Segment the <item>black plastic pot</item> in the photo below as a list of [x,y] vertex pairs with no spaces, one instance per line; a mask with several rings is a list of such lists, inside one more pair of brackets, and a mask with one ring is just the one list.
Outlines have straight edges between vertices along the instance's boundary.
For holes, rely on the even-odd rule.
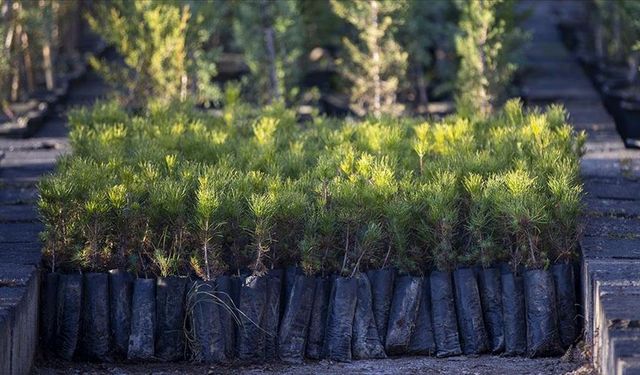
[[352,358],[352,343],[353,323],[357,300],[357,280],[353,278],[337,277],[334,282],[331,294],[326,326],[324,348],[325,357],[331,360],[341,362],[350,362]]
[[238,359],[245,361],[259,361],[264,360],[265,354],[265,330],[263,326],[263,320],[265,313],[267,301],[267,277],[249,276],[245,278],[240,291],[239,312],[240,318],[240,322],[238,341]]
[[602,102],[615,121],[617,129],[623,139],[627,139],[627,129],[626,120],[633,120],[626,118],[624,109],[622,107],[622,103],[629,100],[628,87],[627,81],[623,80],[621,81],[614,81],[606,82],[602,87]]
[[158,277],[156,287],[156,327],[155,356],[161,360],[168,361],[176,361],[184,358],[185,350],[185,334],[184,330],[185,310],[185,296],[188,279],[184,277],[170,276],[168,277]]
[[226,333],[223,329],[222,321],[220,312],[223,308],[221,299],[216,291],[215,282],[198,280],[192,283],[189,289],[187,297],[188,304],[187,310],[192,333],[192,338],[189,342],[192,358],[196,362],[214,364],[227,362],[225,335]]
[[539,269],[533,269],[525,271],[524,278],[525,301],[527,317],[527,353],[529,357],[554,356],[562,354],[562,349],[560,345],[557,323],[556,297],[553,279],[550,271]]
[[284,316],[284,313],[286,309],[286,305],[291,293],[296,280],[296,276],[303,274],[302,270],[296,266],[288,266],[284,271],[282,282],[282,296],[280,308],[280,315],[281,320]]
[[575,282],[573,270],[573,265],[569,263],[560,263],[552,266],[551,270],[553,277],[555,286],[557,310],[558,314],[558,324],[560,340],[563,348],[567,348],[575,342],[578,333],[576,321],[577,317],[576,312],[576,303]]
[[325,334],[325,326],[327,319],[327,315],[332,286],[331,279],[327,277],[317,277],[315,281],[315,288],[314,299],[310,318],[306,350],[306,356],[311,359],[321,359],[323,356],[323,350]]
[[247,275],[235,275],[230,278],[231,284],[231,297],[235,307],[234,313],[236,314],[236,320],[234,324],[234,345],[233,349],[234,353],[233,357],[238,357],[238,350],[239,346],[238,343],[240,335],[242,322],[239,308],[240,304],[240,297],[242,286]]
[[355,277],[358,285],[356,306],[353,325],[352,348],[352,354],[354,359],[371,359],[386,358],[384,348],[380,340],[375,321],[372,308],[372,295],[371,288],[368,277],[365,274],[361,273]]
[[103,361],[108,361],[108,357],[110,350],[110,335],[109,324],[110,318],[108,273],[88,273],[84,275],[83,300],[82,333],[82,352],[88,360]]
[[264,317],[263,320],[263,327],[265,331],[265,360],[272,360],[278,358],[278,333],[281,316],[280,312],[281,306],[281,301],[282,281],[284,277],[284,272],[280,269],[271,269],[267,275],[267,298]]
[[70,274],[68,275],[60,275],[59,278],[57,298],[57,309],[56,313],[57,319],[55,341],[57,354],[62,358],[68,360],[72,359],[77,347],[79,335],[82,305],[82,295],[83,279],[81,274]]
[[628,148],[629,147],[640,148],[640,101],[629,99],[620,102],[620,117],[621,123],[619,127],[620,132]]
[[453,285],[450,272],[433,271],[430,276],[432,320],[436,345],[436,353],[437,357],[448,357],[462,354],[460,344],[455,306]]
[[593,56],[588,56],[583,54],[577,55],[579,63],[584,70],[589,78],[592,82],[596,85],[595,76],[598,72],[598,60]]
[[56,315],[59,273],[47,273],[42,279],[40,320],[41,330],[41,340],[45,353],[55,347],[55,342],[57,315]]
[[132,306],[131,327],[128,348],[128,360],[151,360],[154,356],[155,331],[156,321],[155,290],[155,279],[150,279],[139,278],[134,281],[133,287]]
[[372,293],[372,307],[377,329],[382,343],[384,346],[386,338],[389,315],[391,307],[391,303],[393,296],[393,291],[396,273],[394,268],[386,268],[384,269],[368,271],[367,275],[370,281]]
[[607,82],[602,85],[602,97],[604,106],[614,119],[618,128],[618,131],[622,132],[621,124],[623,123],[621,103],[626,97],[624,88],[627,83],[614,81],[616,82]]
[[471,268],[461,268],[454,271],[453,275],[454,279],[458,324],[463,353],[466,355],[477,355],[487,351],[487,340],[479,291],[474,272]]
[[128,344],[130,332],[133,285],[133,276],[127,272],[119,269],[109,270],[109,282],[110,326],[114,353],[119,356],[126,356],[128,351]]
[[236,310],[237,308],[233,298],[233,278],[226,275],[221,275],[215,279],[216,296],[220,299],[220,304],[218,310],[220,315],[221,327],[224,342],[225,354],[226,358],[229,359],[235,357],[236,339],[235,335],[236,325]]
[[496,354],[501,353],[505,347],[505,341],[502,306],[502,293],[500,271],[498,268],[483,268],[478,271],[478,285],[480,293],[484,321],[488,339],[488,347],[492,354]]
[[291,292],[280,327],[278,339],[278,348],[279,358],[283,361],[289,363],[301,363],[304,359],[306,339],[314,300],[315,284],[315,278],[304,275],[298,275]]
[[400,276],[396,281],[393,295],[385,345],[386,352],[390,355],[396,355],[403,354],[407,352],[416,322],[422,290],[422,279],[418,277],[406,276]]
[[432,355],[436,353],[436,348],[431,317],[431,295],[429,278],[422,278],[422,285],[419,306],[415,327],[411,336],[411,339],[409,344],[408,353],[416,355]]
[[505,350],[504,354],[510,356],[525,355],[527,347],[526,315],[524,293],[524,282],[521,275],[514,273],[506,266],[501,268],[501,279],[503,318],[504,324]]

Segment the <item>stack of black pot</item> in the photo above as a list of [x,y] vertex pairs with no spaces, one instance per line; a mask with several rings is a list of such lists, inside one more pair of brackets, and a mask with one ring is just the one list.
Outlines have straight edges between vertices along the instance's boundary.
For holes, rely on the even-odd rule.
[[257,362],[279,359],[286,362],[302,362],[305,358],[344,361],[402,355],[435,355],[440,357],[487,354],[550,356],[562,354],[577,339],[576,304],[573,264],[556,264],[547,269],[519,270],[515,272],[506,266],[487,268],[460,268],[452,272],[433,271],[426,277],[399,275],[392,267],[349,276],[307,276],[294,266],[284,270],[272,270],[261,276],[220,276],[211,281],[193,280],[185,277],[135,278],[120,269],[105,273],[67,274],[48,273],[44,278],[42,293],[42,343],[47,352],[68,360],[76,358],[90,361],[139,360],[170,361],[189,360],[206,363]]

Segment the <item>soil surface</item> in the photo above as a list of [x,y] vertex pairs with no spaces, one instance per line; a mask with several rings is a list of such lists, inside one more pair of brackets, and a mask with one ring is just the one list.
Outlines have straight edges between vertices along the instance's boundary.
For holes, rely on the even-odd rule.
[[96,364],[55,361],[38,361],[32,374],[45,375],[90,374],[121,375],[130,374],[177,375],[200,374],[283,374],[288,375],[301,374],[407,374],[489,374],[493,375],[504,374],[515,375],[536,374],[556,374],[593,375],[595,371],[578,352],[574,350],[573,355],[566,355],[561,358],[530,359],[526,358],[508,358],[496,356],[483,356],[472,358],[463,356],[444,359],[429,357],[402,357],[379,360],[354,361],[350,363],[335,363],[327,361],[314,362],[310,361],[299,365],[291,365],[279,363],[239,366],[231,365],[226,367],[216,366],[206,366],[186,363],[110,364]]

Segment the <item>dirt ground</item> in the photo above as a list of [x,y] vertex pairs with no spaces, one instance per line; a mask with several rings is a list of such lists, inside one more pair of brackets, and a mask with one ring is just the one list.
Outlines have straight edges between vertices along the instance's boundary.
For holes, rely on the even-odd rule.
[[456,374],[464,375],[487,374],[496,375],[503,374],[512,375],[539,374],[543,375],[552,374],[591,375],[596,374],[586,359],[574,350],[570,355],[566,355],[562,358],[526,359],[528,358],[510,358],[495,356],[483,356],[472,358],[463,356],[444,359],[428,357],[402,357],[379,360],[354,361],[350,363],[333,363],[328,361],[310,362],[298,365],[291,365],[280,363],[242,366],[232,365],[226,367],[214,366],[205,366],[186,363],[171,364],[163,363],[131,364],[100,364],[80,363],[39,360],[32,374],[43,375],[74,374],[119,375],[131,374],[144,375],[237,374],[257,374],[312,375],[337,374],[343,375],[352,374]]

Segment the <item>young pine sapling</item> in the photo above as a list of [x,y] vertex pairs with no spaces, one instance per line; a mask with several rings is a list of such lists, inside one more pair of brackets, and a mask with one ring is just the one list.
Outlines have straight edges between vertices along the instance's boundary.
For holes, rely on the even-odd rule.
[[428,237],[430,244],[429,248],[432,252],[431,256],[436,269],[440,271],[451,271],[455,267],[457,259],[456,243],[455,239],[458,232],[458,227],[460,219],[460,198],[458,188],[458,182],[454,173],[447,171],[440,171],[420,189],[422,197],[426,203],[426,216],[429,223],[429,228],[423,228],[422,236]]
[[200,250],[195,252],[190,261],[192,267],[201,278],[206,281],[210,281],[224,270],[224,266],[220,252],[219,244],[217,240],[220,235],[219,230],[223,224],[219,215],[219,211],[220,203],[218,187],[216,183],[210,176],[203,175],[198,178],[198,186],[195,195],[194,227]]
[[251,215],[249,231],[251,235],[252,241],[249,248],[252,252],[253,260],[250,268],[256,276],[262,275],[267,272],[268,267],[266,263],[267,259],[270,255],[270,251],[273,240],[273,220],[276,208],[274,196],[270,194],[259,194],[253,193],[249,199],[249,210]]
[[515,270],[522,264],[534,268],[546,267],[550,260],[547,252],[541,245],[541,233],[544,226],[548,221],[547,203],[536,178],[529,172],[523,169],[516,169],[505,173],[500,176],[500,188],[496,193],[496,208],[503,220],[502,224],[506,226],[511,232],[511,266]]
[[461,262],[468,265],[481,265],[486,268],[491,266],[501,257],[499,245],[495,238],[495,228],[496,222],[494,200],[492,193],[492,189],[487,187],[486,179],[479,174],[471,173],[464,177],[463,183],[466,199],[466,206],[467,210],[465,230],[466,230],[462,253],[459,258]]
[[583,192],[582,186],[578,181],[579,170],[576,162],[573,166],[560,163],[552,175],[547,179],[547,192],[549,200],[550,219],[549,224],[545,227],[546,239],[552,250],[551,257],[553,262],[569,262],[575,258],[581,227],[579,224],[579,218],[581,213]]

